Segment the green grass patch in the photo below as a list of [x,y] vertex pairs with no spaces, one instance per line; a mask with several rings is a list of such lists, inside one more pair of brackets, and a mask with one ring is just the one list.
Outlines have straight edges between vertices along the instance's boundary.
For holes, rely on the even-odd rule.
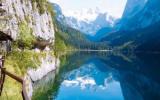
[[[28,69],[32,68],[36,68],[40,66],[41,62],[41,58],[45,58],[47,54],[54,56],[54,52],[53,51],[49,52],[40,52],[40,53],[28,50],[24,50],[22,51],[13,51],[8,54],[5,59],[4,68],[5,66],[6,70],[18,76],[22,77],[27,73]],[[22,88],[21,84],[20,84],[16,81],[9,77],[6,77],[3,90],[5,91],[2,92],[2,96],[0,96],[0,100],[22,100],[22,96],[21,94]]]
[[[39,64],[41,63],[40,60],[42,57],[46,57],[47,53],[46,52],[42,52],[38,53],[33,51],[25,50],[23,51],[14,51],[8,54],[8,56],[6,58],[5,62],[5,66],[7,69],[8,70],[22,76],[26,74],[27,70],[30,68],[36,68],[41,65]],[[14,68],[14,70],[10,70],[10,68]],[[53,52],[52,55],[54,55]]]
[[0,97],[0,100],[22,100],[22,96],[21,93],[22,91],[22,87],[20,83],[19,83],[15,80],[14,80],[11,78],[7,76],[6,76],[3,89],[2,94]]
[[31,49],[33,46],[33,41],[37,40],[36,39],[36,38],[33,34],[33,32],[32,27],[31,29],[26,21],[23,21],[19,23],[19,35],[16,41],[15,43],[14,41],[14,45],[22,49]]

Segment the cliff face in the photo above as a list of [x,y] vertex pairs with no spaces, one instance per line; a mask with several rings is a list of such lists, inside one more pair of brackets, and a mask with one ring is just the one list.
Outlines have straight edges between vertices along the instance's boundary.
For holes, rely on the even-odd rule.
[[16,41],[19,37],[20,36],[24,36],[20,34],[25,34],[23,35],[25,36],[20,38],[25,38],[27,35],[32,34],[32,36],[37,37],[43,38],[45,40],[49,40],[53,42],[54,42],[54,26],[52,20],[52,16],[48,9],[49,2],[48,4],[47,0],[1,0],[0,3],[0,9],[4,11],[2,13],[1,11],[0,22],[1,20],[0,30],[6,33],[12,37],[14,41],[15,39]]
[[[17,48],[28,49],[32,49],[36,43],[37,45],[41,47],[45,45],[50,45],[51,43],[54,44],[55,36],[54,26],[52,16],[53,18],[53,9],[51,5],[46,1],[48,0],[0,0],[0,54],[2,50],[3,51],[9,51],[5,49],[10,45],[12,45],[7,41],[3,41],[3,37],[9,37],[10,40],[13,40],[13,47],[15,46],[16,50],[13,50],[12,54],[11,52],[10,54],[12,55],[7,56],[5,60],[6,60],[5,67],[9,72],[16,73],[16,75],[20,75],[25,76],[24,79],[27,83],[29,85],[25,87],[28,89],[27,93],[30,99],[32,96],[32,91],[33,93],[31,78],[33,82],[34,81],[40,80],[42,78],[50,72],[57,69],[59,61],[59,60],[49,53],[47,56],[44,52],[44,54],[40,54],[42,53],[37,51],[40,51],[36,49],[35,50],[28,50],[28,52],[18,50]],[[16,94],[12,94],[8,93],[9,98],[12,97],[16,97],[17,100],[21,100],[22,98],[21,97],[17,97],[18,93],[18,92],[11,88],[12,93]],[[12,81],[6,85],[10,86],[13,85]],[[7,99],[5,98],[7,97],[2,94],[2,99]],[[18,71],[15,67],[19,68],[20,74]],[[7,63],[8,61],[10,62],[11,61],[13,63]],[[29,74],[27,76],[27,70]],[[37,60],[34,59],[35,56]],[[6,80],[11,80],[7,78]],[[7,90],[7,87],[4,88]],[[23,68],[21,67],[19,66],[23,66]],[[25,68],[25,70],[22,69]],[[14,70],[9,70],[12,69]]]

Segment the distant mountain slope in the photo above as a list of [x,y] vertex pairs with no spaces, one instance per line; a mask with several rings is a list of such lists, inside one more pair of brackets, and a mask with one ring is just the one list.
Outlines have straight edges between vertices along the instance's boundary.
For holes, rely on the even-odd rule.
[[113,28],[109,27],[103,27],[105,28],[101,28],[96,34],[97,35],[92,36],[88,35],[86,36],[92,41],[98,42],[104,37],[111,32],[112,32]]
[[[125,9],[124,15],[121,21],[122,25],[121,26],[121,30],[133,30],[141,28],[144,28],[159,21],[160,21],[160,0],[140,0],[140,1],[138,0],[138,5],[141,2],[141,4],[140,5],[136,6],[134,6],[131,8],[130,9],[128,8],[127,7],[131,5],[137,5],[136,3],[133,3],[126,5],[126,11]],[[134,0],[130,0],[127,2],[132,1]],[[128,18],[127,16],[128,14]]]
[[135,16],[138,12],[142,10],[147,2],[147,0],[127,0],[126,6],[122,17],[125,18],[130,18]]
[[86,35],[84,35],[79,31],[75,29],[68,26],[66,26],[57,21],[58,22],[56,22],[59,33],[59,34],[63,39],[63,41],[64,39],[66,43],[71,44],[75,46],[79,46],[80,45],[82,41],[87,41],[87,38],[84,36]]
[[[159,41],[160,35],[160,5],[160,0],[139,0],[141,1],[137,4],[133,3],[138,1],[129,0],[126,6],[125,12],[124,12],[122,20],[120,22],[120,28],[118,32],[114,32],[106,36],[101,40],[103,41],[107,41],[111,44],[110,45],[115,47],[119,49],[125,49],[147,51],[160,51],[159,44],[160,46],[160,39]],[[127,15],[128,13],[128,17]]]
[[[72,27],[78,30],[80,30],[84,33],[88,35],[94,36],[95,34],[96,36],[97,30],[98,32],[101,28],[108,27],[113,27],[114,22],[114,18],[110,17],[106,13],[104,14],[99,14],[95,20],[89,22],[78,20],[72,17],[67,17],[67,24]],[[107,18],[108,16],[108,20]]]
[[[64,44],[74,46],[75,48],[84,49],[104,49],[109,48],[107,43],[105,42],[99,42],[97,43],[89,40],[87,36],[82,32],[80,30],[76,29],[71,26],[67,24],[67,20],[66,20],[67,18],[63,15],[60,7],[58,6],[60,5],[54,4],[53,5],[53,6],[55,10],[56,15],[54,19],[57,26],[57,35],[55,36],[59,36],[57,37],[64,41]],[[74,21],[76,22],[76,19],[72,18],[74,19],[71,21],[75,22]],[[104,24],[106,24],[105,22]]]
[[69,26],[64,25],[57,21],[56,20],[56,24],[58,29],[57,35],[64,41],[66,45],[70,45],[78,49],[95,49],[93,50],[101,49],[105,49],[109,48],[108,44],[105,42],[100,42],[96,43],[91,41],[86,38],[86,36],[79,31],[73,28],[72,28]]
[[111,46],[114,46],[120,49],[128,49],[142,51],[160,51],[160,46],[159,48],[160,42],[160,22],[156,22],[158,23],[152,25],[145,28],[139,29],[132,31],[121,31],[113,33],[110,35],[102,39],[102,41],[108,41]]
[[58,4],[52,3],[53,9],[56,15],[55,18],[56,16],[56,20],[60,22],[60,23],[65,25],[66,24],[65,17],[62,12],[62,10],[60,6]]

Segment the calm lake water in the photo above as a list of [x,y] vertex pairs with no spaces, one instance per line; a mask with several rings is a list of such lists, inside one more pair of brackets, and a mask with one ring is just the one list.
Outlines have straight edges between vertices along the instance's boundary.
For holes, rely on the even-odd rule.
[[[43,92],[38,91],[34,98],[38,100],[47,100],[45,99],[52,100],[160,100],[160,54],[146,54],[148,53],[142,54],[143,53],[134,54],[130,53],[126,54],[119,53],[99,52],[77,52],[73,54],[67,55],[61,57],[61,66],[55,80],[55,82],[51,82],[46,84],[48,89],[42,90]],[[46,76],[47,79],[50,76]]]

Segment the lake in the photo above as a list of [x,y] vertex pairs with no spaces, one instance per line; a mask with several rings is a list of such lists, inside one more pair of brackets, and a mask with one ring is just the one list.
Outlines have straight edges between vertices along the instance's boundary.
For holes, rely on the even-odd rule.
[[102,52],[74,52],[76,53],[61,56],[60,61],[61,59],[61,65],[57,75],[53,83],[52,77],[51,79],[52,73],[44,78],[50,79],[50,82],[45,84],[46,88],[40,90],[35,93],[33,99],[40,100],[47,100],[45,99],[52,100],[160,100],[160,54],[140,53],[132,54],[134,53],[124,53]]

